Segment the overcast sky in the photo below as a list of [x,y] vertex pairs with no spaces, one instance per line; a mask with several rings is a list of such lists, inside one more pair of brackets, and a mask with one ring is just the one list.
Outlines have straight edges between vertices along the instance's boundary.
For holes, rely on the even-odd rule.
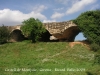
[[[81,13],[86,11],[91,10],[99,9],[100,5],[100,0],[0,0],[0,27],[2,24],[7,25],[17,25],[21,24],[22,21],[27,19],[31,17],[37,18],[41,20],[43,22],[53,22],[66,21],[77,18]],[[78,36],[81,36],[76,38],[78,39],[83,39],[82,35],[81,34]]]

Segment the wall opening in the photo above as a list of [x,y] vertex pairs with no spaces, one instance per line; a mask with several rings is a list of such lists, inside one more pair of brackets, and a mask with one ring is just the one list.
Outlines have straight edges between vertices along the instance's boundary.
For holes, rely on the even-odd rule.
[[53,36],[57,38],[62,41],[73,42],[74,41],[76,36],[81,32],[77,26],[74,26],[70,27],[65,30],[64,31],[64,32],[60,34],[60,33],[53,34]]
[[51,40],[49,39],[51,35],[47,29],[46,32],[41,35],[40,41],[47,42]]
[[9,36],[9,42],[16,42],[23,41],[25,38],[21,31],[22,30],[16,29],[12,31]]
[[75,41],[79,41],[87,39],[84,37],[84,36],[82,32],[81,32],[75,37]]

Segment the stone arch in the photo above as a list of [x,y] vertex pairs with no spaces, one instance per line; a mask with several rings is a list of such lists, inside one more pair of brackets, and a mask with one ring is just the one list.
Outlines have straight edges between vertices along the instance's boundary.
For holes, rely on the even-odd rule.
[[65,32],[54,34],[52,35],[54,36],[60,40],[66,41],[65,40],[69,42],[73,42],[76,36],[81,32],[79,28],[77,27],[79,26],[72,26],[70,27],[65,30],[63,31]]
[[78,27],[79,26],[74,26],[70,27],[63,32],[65,33],[63,33],[66,37],[68,41],[73,42],[75,38],[81,31]]
[[7,41],[12,42],[16,42],[23,41],[25,39],[24,35],[23,35],[21,30],[17,29],[14,29],[16,30],[11,31],[9,35],[9,40]]
[[41,36],[40,41],[44,41],[45,42],[50,41],[50,36],[51,36],[50,32],[46,29],[46,33],[45,31]]

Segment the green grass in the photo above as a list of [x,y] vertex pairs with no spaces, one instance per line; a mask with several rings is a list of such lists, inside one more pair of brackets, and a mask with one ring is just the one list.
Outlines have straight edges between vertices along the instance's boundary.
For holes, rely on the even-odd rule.
[[[94,59],[94,57],[96,53],[89,50],[83,46],[79,45],[76,45],[72,48],[69,47],[68,43],[64,42],[41,42],[33,44],[28,41],[22,41],[24,42],[9,43],[1,45],[0,46],[0,75],[94,75],[92,74],[96,75],[95,73],[97,73],[97,75],[99,75],[100,71],[100,67],[98,65],[94,64],[93,65]],[[19,71],[16,71],[17,69]],[[13,71],[14,69],[15,71]]]

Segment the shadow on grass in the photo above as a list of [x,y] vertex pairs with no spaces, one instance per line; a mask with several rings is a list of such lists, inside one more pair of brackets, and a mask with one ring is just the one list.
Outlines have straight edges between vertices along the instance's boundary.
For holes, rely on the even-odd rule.
[[87,75],[94,75],[96,74],[92,74],[91,72],[86,72]]

